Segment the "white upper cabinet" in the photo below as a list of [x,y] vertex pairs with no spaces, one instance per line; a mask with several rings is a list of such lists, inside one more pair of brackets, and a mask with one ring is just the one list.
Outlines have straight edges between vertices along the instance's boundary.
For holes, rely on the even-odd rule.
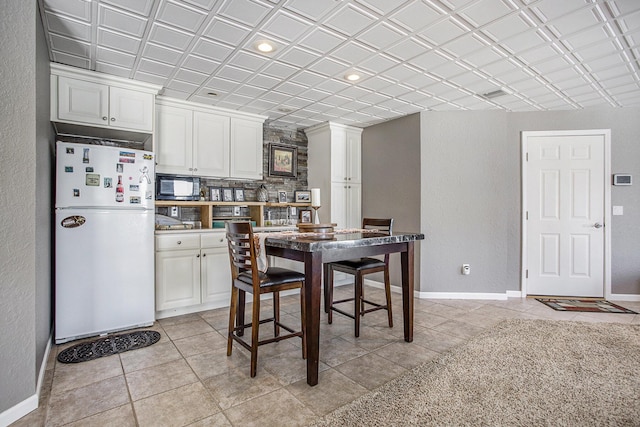
[[238,178],[261,180],[263,177],[263,123],[245,119],[231,118],[231,152],[230,163],[231,167],[230,176]]
[[344,182],[361,183],[361,129],[357,128],[337,127],[333,126],[330,131],[331,159],[331,181],[336,182]]
[[193,152],[193,166],[195,175],[228,177],[230,168],[229,161],[230,141],[229,137],[230,133],[230,118],[214,114],[194,111]]
[[155,144],[156,160],[157,164],[156,169],[157,172],[173,174],[192,174],[193,168],[193,116],[192,111],[181,108],[164,105],[157,105],[156,109],[157,115],[156,123]]
[[153,132],[153,117],[155,98],[153,94],[111,86],[109,90],[109,125],[129,129],[148,132]]
[[221,178],[262,179],[263,145],[263,124],[265,117],[212,108],[199,104],[159,97],[157,101],[155,148],[157,162],[156,171],[163,173]]
[[80,126],[86,126],[144,133],[148,134],[153,133],[155,97],[160,87],[130,80],[56,64],[51,64],[51,120],[56,123],[67,123]]
[[62,77],[58,77],[58,119],[100,125],[108,125],[109,113],[109,87],[105,85]]

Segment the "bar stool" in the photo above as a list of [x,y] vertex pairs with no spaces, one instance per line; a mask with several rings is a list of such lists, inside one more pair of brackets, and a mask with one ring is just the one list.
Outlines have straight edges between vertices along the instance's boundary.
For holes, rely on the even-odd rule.
[[[227,356],[231,356],[234,340],[251,352],[250,377],[256,377],[258,346],[295,337],[302,337],[302,356],[306,359],[305,346],[305,322],[304,293],[301,289],[304,285],[305,275],[296,271],[275,267],[270,267],[264,272],[258,270],[256,254],[256,243],[250,222],[227,222],[226,227],[232,277],[232,288],[229,321],[227,351]],[[301,317],[301,331],[296,331],[280,322],[279,303],[279,292],[293,289],[300,289]],[[260,320],[260,296],[267,293],[273,293],[273,317]],[[243,316],[238,316],[238,303],[244,304],[246,292],[253,294],[252,313],[251,322],[245,324]],[[259,325],[272,321],[274,325],[274,332],[273,337],[259,340]],[[251,339],[248,343],[242,338],[245,328],[251,328]],[[280,327],[290,333],[284,335],[280,335]]]
[[[328,324],[332,323],[334,311],[355,320],[355,336],[359,338],[360,328],[360,317],[367,313],[379,310],[387,310],[389,327],[393,327],[393,322],[389,273],[389,254],[385,254],[384,261],[374,258],[367,257],[329,263],[324,263],[324,288],[325,310],[328,314]],[[365,275],[377,272],[384,272],[384,283],[386,298],[386,304],[382,304],[365,299],[363,288],[363,279]],[[337,271],[353,275],[355,279],[354,292],[354,297],[333,301],[333,271]],[[383,219],[363,218],[362,229],[376,229],[385,234],[392,234],[393,219]],[[347,313],[333,305],[353,301],[354,301],[354,314]],[[370,304],[371,308],[365,309],[365,304]]]

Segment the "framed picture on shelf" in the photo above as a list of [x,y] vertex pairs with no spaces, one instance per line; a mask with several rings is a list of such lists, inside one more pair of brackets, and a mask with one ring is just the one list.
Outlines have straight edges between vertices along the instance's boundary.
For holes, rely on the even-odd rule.
[[269,149],[269,176],[286,177],[296,178],[297,174],[297,147],[274,144],[270,144]]
[[221,193],[221,189],[216,187],[210,187],[209,190],[209,200],[212,201],[222,201]]
[[300,209],[299,214],[300,223],[311,223],[312,221],[312,211],[310,210],[301,210]]
[[244,189],[242,188],[234,188],[234,198],[236,202],[241,202],[245,201]]
[[234,197],[233,190],[232,188],[223,188],[222,191],[222,201],[227,202],[232,202],[234,201]]
[[286,203],[287,199],[287,195],[286,191],[278,191],[278,202],[281,203]]
[[297,190],[299,191],[295,191],[295,197],[294,199],[296,203],[310,203],[311,199],[311,192],[309,191],[303,191]]

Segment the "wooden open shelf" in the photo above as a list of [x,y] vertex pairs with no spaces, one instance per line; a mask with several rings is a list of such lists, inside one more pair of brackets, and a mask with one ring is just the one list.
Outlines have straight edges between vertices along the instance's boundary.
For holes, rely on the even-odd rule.
[[165,206],[200,207],[202,228],[211,228],[213,219],[213,208],[217,206],[219,207],[230,206],[245,206],[249,208],[250,216],[251,220],[256,222],[256,226],[260,227],[264,227],[264,207],[311,207],[310,203],[295,203],[259,202],[252,201],[242,202],[196,201],[165,201],[156,200],[154,206]]

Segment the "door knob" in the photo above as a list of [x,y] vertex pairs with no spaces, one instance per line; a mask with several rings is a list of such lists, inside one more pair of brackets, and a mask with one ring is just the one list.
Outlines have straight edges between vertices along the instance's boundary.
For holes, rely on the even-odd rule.
[[603,224],[597,223],[595,223],[594,226],[594,228],[598,229],[603,227]]

